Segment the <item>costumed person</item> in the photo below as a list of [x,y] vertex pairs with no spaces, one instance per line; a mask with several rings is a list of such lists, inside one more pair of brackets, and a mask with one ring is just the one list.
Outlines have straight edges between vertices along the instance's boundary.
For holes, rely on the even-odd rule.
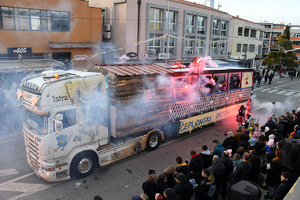
[[250,114],[249,113],[251,114],[252,106],[252,100],[249,98],[248,97],[248,101],[246,105],[247,107],[246,114]]
[[238,123],[241,124],[245,122],[245,114],[246,110],[243,104],[239,109],[238,111],[237,120]]

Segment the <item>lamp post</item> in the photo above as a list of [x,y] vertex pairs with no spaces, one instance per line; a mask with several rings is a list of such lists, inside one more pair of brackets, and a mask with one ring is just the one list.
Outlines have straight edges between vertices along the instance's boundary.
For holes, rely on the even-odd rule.
[[167,39],[166,37],[167,41],[167,45],[166,56],[166,64],[165,65],[167,69],[167,65],[169,50],[169,34],[168,36],[169,31],[169,27],[170,19],[169,20],[170,16],[170,8],[169,10],[170,6],[170,0],[168,0],[168,11],[167,20],[168,18],[167,27]]

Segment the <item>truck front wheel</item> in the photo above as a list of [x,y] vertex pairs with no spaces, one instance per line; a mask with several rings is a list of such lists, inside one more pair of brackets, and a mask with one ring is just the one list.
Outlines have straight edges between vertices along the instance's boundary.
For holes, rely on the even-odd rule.
[[152,151],[158,148],[159,145],[161,140],[160,141],[160,137],[158,133],[156,132],[154,132],[150,134],[147,139],[147,143],[146,146],[147,150]]
[[83,152],[78,155],[73,159],[71,167],[72,167],[71,169],[73,173],[72,174],[76,176],[78,178],[83,178],[88,176],[92,173],[96,166],[96,160],[94,155],[90,152]]

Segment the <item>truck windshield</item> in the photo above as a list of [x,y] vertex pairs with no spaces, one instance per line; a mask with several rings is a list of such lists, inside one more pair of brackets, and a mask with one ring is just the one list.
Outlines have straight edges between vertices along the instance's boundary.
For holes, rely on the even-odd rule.
[[26,124],[38,132],[38,134],[42,135],[46,135],[47,133],[47,128],[46,130],[48,117],[46,116],[36,114],[27,110],[26,117]]

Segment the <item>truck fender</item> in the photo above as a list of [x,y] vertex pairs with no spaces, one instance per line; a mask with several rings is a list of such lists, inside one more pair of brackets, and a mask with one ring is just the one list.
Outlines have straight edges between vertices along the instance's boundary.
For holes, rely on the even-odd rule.
[[97,166],[99,163],[99,159],[96,148],[95,148],[91,146],[87,146],[83,145],[85,146],[81,146],[77,148],[73,149],[69,156],[69,175],[72,175],[70,174],[71,170],[71,164],[75,156],[76,156],[83,152],[92,152],[95,156],[97,160]]

